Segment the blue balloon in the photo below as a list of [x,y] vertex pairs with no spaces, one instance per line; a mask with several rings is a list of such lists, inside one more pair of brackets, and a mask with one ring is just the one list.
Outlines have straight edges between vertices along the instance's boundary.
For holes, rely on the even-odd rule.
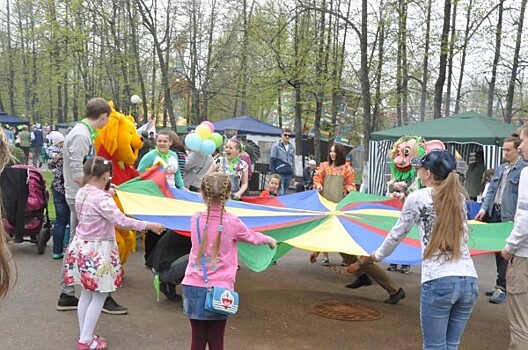
[[213,154],[216,149],[216,145],[215,142],[209,139],[205,139],[207,140],[203,140],[200,147],[200,152],[206,155],[210,155]]
[[188,134],[185,138],[185,144],[189,149],[198,151],[200,148],[202,142],[200,137],[198,134],[192,133],[190,134]]

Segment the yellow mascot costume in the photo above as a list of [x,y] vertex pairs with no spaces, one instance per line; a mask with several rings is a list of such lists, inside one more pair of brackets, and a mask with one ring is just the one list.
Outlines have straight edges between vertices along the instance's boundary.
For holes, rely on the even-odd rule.
[[[112,109],[107,125],[98,131],[98,135],[95,140],[95,146],[97,155],[112,161],[113,168],[112,183],[118,185],[140,175],[133,166],[138,158],[138,152],[142,148],[143,144],[142,138],[137,133],[134,124],[134,120],[131,116],[127,116],[115,110],[112,102],[110,102]],[[116,228],[116,239],[120,254],[121,264],[125,263],[131,251],[135,250],[135,235],[133,231]],[[119,207],[122,209],[116,195],[115,199]]]

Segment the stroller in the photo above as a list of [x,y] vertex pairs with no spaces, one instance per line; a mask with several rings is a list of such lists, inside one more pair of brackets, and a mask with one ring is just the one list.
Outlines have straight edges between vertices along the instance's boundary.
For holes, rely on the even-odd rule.
[[39,168],[29,165],[15,165],[9,168],[5,168],[0,177],[0,186],[2,194],[2,202],[4,211],[3,223],[7,232],[13,239],[14,243],[20,243],[26,241],[37,244],[37,250],[40,255],[45,253],[46,246],[51,236],[51,229],[52,225],[49,218],[47,205],[49,198],[49,193],[46,188],[45,180]]

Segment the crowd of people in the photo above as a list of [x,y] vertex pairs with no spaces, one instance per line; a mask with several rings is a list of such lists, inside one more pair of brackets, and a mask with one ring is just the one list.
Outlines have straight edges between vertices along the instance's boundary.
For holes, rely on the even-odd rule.
[[[111,108],[105,100],[96,97],[87,103],[85,117],[64,136],[56,131],[45,135],[36,123],[30,133],[25,126],[15,133],[4,127],[0,141],[0,171],[11,157],[10,146],[15,144],[24,152],[24,163],[28,163],[30,153],[40,155],[47,139],[46,155],[49,170],[54,174],[51,189],[56,210],[56,219],[53,231],[53,259],[63,259],[57,311],[77,310],[79,325],[78,349],[107,349],[109,341],[94,332],[101,312],[117,315],[128,313],[111,295],[124,281],[113,225],[145,232],[145,264],[161,279],[160,290],[171,301],[183,300],[183,313],[191,321],[191,349],[222,349],[228,316],[210,311],[204,305],[211,285],[233,289],[238,268],[237,241],[276,248],[277,241],[273,238],[251,230],[237,217],[224,209],[228,200],[241,200],[247,195],[251,171],[251,163],[242,143],[236,138],[228,138],[220,152],[209,156],[196,151],[188,152],[178,135],[171,131],[161,131],[147,138],[136,168],[141,174],[156,165],[163,168],[169,186],[201,193],[206,208],[192,217],[190,238],[171,233],[160,223],[142,221],[126,217],[114,203],[115,186],[110,183],[113,171],[111,162],[96,155],[94,144],[96,132],[107,124]],[[494,171],[485,167],[483,151],[477,151],[462,183],[457,170],[457,159],[446,150],[433,150],[412,160],[422,187],[405,197],[401,215],[381,245],[369,256],[356,256],[340,253],[341,265],[357,278],[345,287],[354,289],[371,285],[373,280],[388,292],[387,304],[397,304],[406,297],[405,290],[377,264],[389,256],[415,225],[419,230],[423,258],[421,273],[420,318],[424,349],[457,349],[479,294],[478,277],[467,243],[470,237],[467,220],[466,199],[483,200],[475,219],[490,222],[514,221],[514,227],[502,251],[496,253],[497,278],[495,287],[486,292],[492,303],[507,302],[511,330],[510,349],[528,349],[528,170],[524,169],[528,158],[528,127],[523,127],[519,132],[503,141],[505,162]],[[350,193],[356,191],[355,174],[345,147],[337,143],[330,145],[326,160],[320,164],[311,159],[296,181],[295,146],[290,142],[292,130],[285,128],[270,152],[270,175],[260,197],[286,196],[292,185],[298,191],[317,190],[326,201],[337,203]],[[5,297],[15,278],[12,256],[7,246],[7,234],[0,224],[0,297]],[[323,252],[322,265],[330,265],[329,252]],[[316,262],[320,252],[312,252],[309,261]],[[75,297],[75,285],[80,285],[80,298]],[[183,285],[181,297],[176,292],[177,284]],[[33,156],[33,165],[39,166],[40,158]]]

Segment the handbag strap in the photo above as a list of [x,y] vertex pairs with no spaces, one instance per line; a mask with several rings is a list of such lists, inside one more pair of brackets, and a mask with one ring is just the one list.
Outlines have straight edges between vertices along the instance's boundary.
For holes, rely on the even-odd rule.
[[[206,269],[205,257],[204,256],[202,252],[201,261],[201,265],[203,273],[204,280],[207,285],[208,282],[208,277]],[[197,217],[196,224],[199,245],[201,245],[201,240],[202,242],[200,231],[200,219],[201,213],[199,213]],[[218,231],[220,235],[223,231],[223,226],[221,222],[218,226]],[[207,231],[207,223],[205,227]]]
[[[201,264],[204,280],[207,285],[208,282],[208,275],[207,275],[205,259],[203,254],[202,252],[201,260]],[[197,233],[198,235],[198,240],[200,246],[201,244],[200,223],[200,217],[201,213],[199,213],[197,217],[196,224]]]

